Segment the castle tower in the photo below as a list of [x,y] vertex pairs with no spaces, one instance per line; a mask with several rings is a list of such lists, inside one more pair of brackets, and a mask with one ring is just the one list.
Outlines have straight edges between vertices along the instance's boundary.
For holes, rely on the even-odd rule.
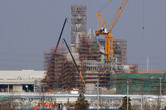
[[86,6],[84,5],[72,5],[71,8],[71,44],[77,44],[79,42],[79,38],[77,38],[81,35],[86,35],[87,31],[86,25],[87,21],[86,11],[87,13]]

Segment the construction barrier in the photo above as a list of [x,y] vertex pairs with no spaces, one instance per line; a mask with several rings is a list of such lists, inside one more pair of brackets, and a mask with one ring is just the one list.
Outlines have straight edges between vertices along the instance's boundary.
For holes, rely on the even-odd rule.
[[[101,110],[120,110],[118,109],[98,109]],[[32,109],[14,109],[17,110],[34,110]],[[89,110],[98,110],[96,109],[86,109]],[[65,109],[68,110],[76,110],[74,109]],[[46,110],[52,110],[50,109],[43,109]],[[62,109],[56,109],[59,110],[64,110]],[[42,109],[37,109],[40,110],[44,110]],[[162,109],[162,110],[166,110],[166,109]],[[1,108],[0,110],[2,110]],[[3,110],[5,110],[4,108]],[[7,109],[6,108],[6,110],[7,110]]]

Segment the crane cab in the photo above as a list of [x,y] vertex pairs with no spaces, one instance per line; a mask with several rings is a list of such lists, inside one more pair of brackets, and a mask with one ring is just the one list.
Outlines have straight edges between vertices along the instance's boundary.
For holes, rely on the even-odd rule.
[[69,92],[72,94],[78,94],[79,90],[78,88],[74,88]]
[[103,35],[107,35],[109,32],[107,28],[103,28],[103,27],[99,30],[98,30],[95,32],[96,36]]

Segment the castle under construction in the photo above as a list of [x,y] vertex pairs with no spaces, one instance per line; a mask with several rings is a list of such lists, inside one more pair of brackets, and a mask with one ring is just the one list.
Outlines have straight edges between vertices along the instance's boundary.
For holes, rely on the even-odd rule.
[[[114,75],[118,73],[137,72],[137,65],[129,65],[127,62],[127,42],[126,40],[118,39],[114,39],[113,44],[113,53],[114,53],[112,61],[110,66],[106,66],[105,63],[105,39],[99,38],[96,37],[93,30],[89,30],[88,35],[87,32],[87,28],[86,26],[87,18],[86,14],[87,10],[86,6],[82,5],[72,5],[71,8],[71,40],[70,49],[73,56],[82,74],[83,80],[85,81],[86,85],[93,85],[97,83],[97,81],[99,82],[99,86],[105,89],[112,89],[109,87],[111,87],[109,83],[110,79],[110,75]],[[76,66],[75,66],[71,57],[63,43],[57,48],[56,52],[54,47],[49,52],[45,53],[45,60],[44,65],[46,72],[47,70],[45,79],[43,79],[43,85],[48,92],[48,90],[59,91],[67,91],[72,89],[73,88],[79,88],[79,90],[82,90],[82,81],[78,71],[77,70]]]

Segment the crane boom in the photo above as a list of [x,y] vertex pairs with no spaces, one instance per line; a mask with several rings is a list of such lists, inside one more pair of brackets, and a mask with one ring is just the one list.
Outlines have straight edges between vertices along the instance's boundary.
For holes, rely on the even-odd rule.
[[[59,35],[58,41],[55,48],[54,52],[56,52],[59,45],[59,41],[60,42],[63,31],[68,18],[65,18],[65,20],[63,26],[61,30],[60,37]],[[49,69],[48,68],[46,75],[46,80],[48,77],[48,73]],[[50,60],[50,61],[54,59],[55,55],[53,55],[51,59]]]
[[129,0],[123,0],[122,4],[119,8],[117,13],[116,14],[114,19],[110,27],[109,31],[110,33],[118,20],[124,9],[128,1]]
[[85,82],[82,75],[81,71],[79,69],[78,65],[77,65],[75,60],[71,52],[65,39],[63,37],[63,39],[68,50],[70,54],[75,65],[77,69],[77,71],[78,71],[80,76],[83,83],[83,91],[85,88]]
[[[102,17],[100,12],[97,12],[98,19],[97,22],[97,30],[100,30],[102,24],[104,27],[105,28],[107,28],[107,26],[105,22]],[[100,26],[100,18],[102,23]]]
[[[104,62],[105,60],[105,64],[106,68],[108,66],[110,66],[110,62],[112,61],[113,57],[113,39],[112,30],[119,18],[122,13],[122,12],[124,9],[128,1],[129,0],[123,0],[122,4],[118,10],[118,12],[117,12],[113,21],[108,31],[107,28],[106,24],[101,15],[99,11],[97,14],[98,18],[97,23],[97,31],[95,32],[96,36],[103,35],[105,35],[105,57]],[[101,29],[101,26],[104,26],[104,28],[102,27]],[[101,23],[100,25],[100,21],[101,19]],[[111,1],[113,0],[109,0]]]
[[61,31],[58,41],[56,46],[55,51],[55,53],[59,45],[59,41],[60,42],[63,31],[68,18],[65,18],[65,20],[62,28]]

